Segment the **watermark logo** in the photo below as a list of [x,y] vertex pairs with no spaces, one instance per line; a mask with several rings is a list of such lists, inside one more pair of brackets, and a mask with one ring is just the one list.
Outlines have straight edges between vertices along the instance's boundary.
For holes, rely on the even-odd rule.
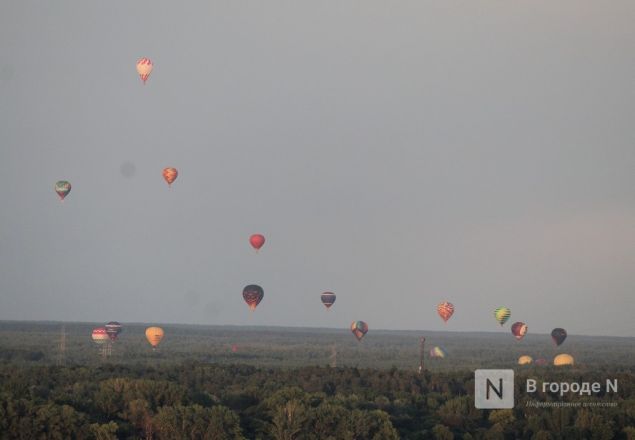
[[510,409],[514,407],[514,371],[510,369],[480,369],[475,371],[475,407],[478,409]]

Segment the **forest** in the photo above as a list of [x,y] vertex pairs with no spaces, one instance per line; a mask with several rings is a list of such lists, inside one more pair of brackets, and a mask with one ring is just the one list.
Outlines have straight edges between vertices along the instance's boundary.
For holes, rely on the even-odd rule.
[[[2,322],[0,326],[0,438],[39,439],[370,439],[626,439],[635,438],[635,406],[632,338],[592,338],[585,350],[584,337],[571,336],[567,350],[578,359],[574,366],[561,367],[513,364],[514,356],[526,352],[539,357],[544,335],[536,335],[520,348],[489,334],[425,333],[428,342],[445,345],[448,355],[444,360],[424,357],[426,371],[418,373],[418,332],[382,332],[359,343],[351,336],[334,330],[187,326],[164,326],[167,337],[156,352],[141,337],[143,326],[127,325],[121,338],[113,344],[112,355],[105,358],[89,340],[91,324],[30,323]],[[474,368],[515,368],[515,408],[500,410],[479,410],[474,407]],[[528,396],[522,385],[528,377],[549,381],[602,381],[610,377],[620,381],[617,394],[584,396],[542,392]],[[601,407],[535,407],[528,403],[535,400],[546,402],[600,402],[612,404]],[[383,352],[393,355],[393,362],[378,355]],[[597,352],[594,358],[590,351],[594,346]]]

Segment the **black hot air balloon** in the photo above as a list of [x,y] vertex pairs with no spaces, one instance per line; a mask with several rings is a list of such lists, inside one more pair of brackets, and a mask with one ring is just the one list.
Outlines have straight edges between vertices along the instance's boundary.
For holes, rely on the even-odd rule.
[[115,341],[120,333],[122,332],[122,326],[119,322],[111,321],[104,326],[106,331],[106,332],[111,340],[111,341]]
[[321,300],[324,305],[327,309],[327,310],[333,305],[336,300],[336,295],[332,292],[325,292],[321,294]]
[[263,298],[265,294],[261,286],[255,285],[249,285],[244,288],[243,293],[243,297],[245,301],[253,312]]
[[561,328],[554,328],[551,333],[551,335],[552,339],[557,346],[559,346],[563,343],[567,336],[567,333],[565,329]]

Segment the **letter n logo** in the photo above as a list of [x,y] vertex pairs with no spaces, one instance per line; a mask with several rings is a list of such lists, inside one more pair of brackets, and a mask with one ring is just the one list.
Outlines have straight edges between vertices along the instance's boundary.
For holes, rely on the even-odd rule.
[[514,404],[514,370],[492,370],[480,369],[475,371],[475,407],[479,409],[506,409],[513,408]]

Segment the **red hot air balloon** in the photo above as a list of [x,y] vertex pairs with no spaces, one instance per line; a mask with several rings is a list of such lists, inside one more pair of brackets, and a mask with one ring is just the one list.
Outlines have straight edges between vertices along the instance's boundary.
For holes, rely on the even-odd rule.
[[250,236],[249,241],[252,247],[257,251],[264,245],[265,241],[265,237],[261,234],[254,234]]
[[253,312],[263,298],[265,294],[261,286],[255,285],[249,285],[244,288],[243,293],[243,297],[245,301]]
[[454,312],[454,307],[451,303],[447,302],[441,302],[437,307],[437,311],[440,317],[446,322],[450,319]]
[[178,172],[176,168],[168,167],[164,169],[162,173],[163,177],[170,187],[175,180],[178,176]]
[[368,325],[363,321],[354,321],[351,325],[351,331],[358,341],[362,341],[361,340],[365,335],[368,331]]
[[511,326],[511,331],[514,336],[517,340],[520,340],[526,335],[528,328],[526,324],[522,322],[516,322]]
[[328,310],[334,303],[336,299],[336,295],[332,292],[325,292],[321,294],[321,300],[324,305],[327,309]]

